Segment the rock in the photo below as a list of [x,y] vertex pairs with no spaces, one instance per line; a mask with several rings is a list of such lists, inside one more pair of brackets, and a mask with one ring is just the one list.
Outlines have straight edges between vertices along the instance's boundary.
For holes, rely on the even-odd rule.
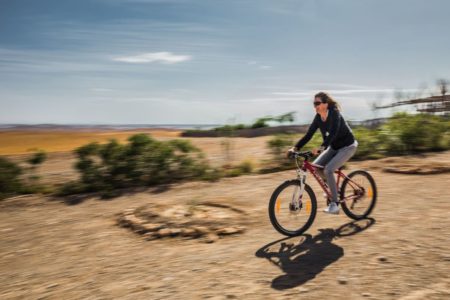
[[126,215],[133,215],[133,214],[135,210],[136,209],[127,209],[123,212],[125,216]]
[[378,258],[377,256],[377,260],[380,262],[387,262],[388,261],[387,257],[383,256],[379,256]]
[[198,235],[195,229],[191,228],[182,228],[180,234],[182,236],[189,237],[193,237]]
[[234,224],[239,223],[232,220],[239,212],[232,208],[222,205],[211,205],[197,205],[193,206],[179,205],[163,206],[165,205],[146,205],[141,207],[125,209],[116,220],[119,226],[126,227],[139,234],[143,234],[145,239],[150,240],[158,238],[179,236],[193,238],[202,238],[201,241],[214,242],[223,236],[241,233],[247,229],[243,226]]
[[220,235],[227,235],[239,233],[241,231],[238,228],[234,227],[227,227],[223,228],[220,228],[216,230],[216,233]]
[[216,242],[219,238],[216,234],[210,233],[205,237],[205,242],[208,243],[212,243]]
[[234,227],[238,229],[240,233],[244,232],[246,229],[246,227],[238,225]]
[[371,294],[367,292],[360,294],[364,297],[371,297]]
[[122,215],[123,216],[118,217],[117,222],[118,225],[122,227],[130,227],[130,225],[126,218]]
[[124,218],[126,222],[133,224],[140,225],[144,224],[144,221],[134,215],[125,215]]
[[118,218],[118,224],[123,227],[129,227],[133,229],[134,231],[139,232],[145,231],[145,230],[142,225],[145,223],[144,221],[138,218],[134,215],[124,215]]
[[192,226],[192,227],[195,231],[201,235],[205,235],[209,233],[210,232],[209,228],[208,228],[204,226]]
[[207,215],[205,212],[194,212],[193,216],[198,219],[207,219],[208,216]]
[[162,224],[150,223],[146,223],[148,224],[143,224],[142,226],[145,231],[157,231],[165,226]]
[[165,228],[158,230],[157,233],[160,238],[167,237],[171,235],[171,230],[168,228]]
[[344,285],[348,283],[348,280],[346,278],[340,277],[342,278],[338,278],[338,283]]
[[156,232],[149,232],[144,234],[144,238],[148,241],[154,240],[159,238],[159,234]]
[[176,236],[180,234],[181,233],[181,229],[177,228],[172,228],[170,229],[171,235],[172,236]]

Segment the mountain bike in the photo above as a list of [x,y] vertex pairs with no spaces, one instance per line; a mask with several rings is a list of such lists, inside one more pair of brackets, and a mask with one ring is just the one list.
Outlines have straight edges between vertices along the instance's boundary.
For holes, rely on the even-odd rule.
[[[329,205],[331,197],[331,193],[327,184],[317,171],[320,168],[324,168],[307,161],[314,156],[309,150],[304,152],[292,152],[291,158],[294,158],[297,166],[297,178],[285,181],[275,189],[270,199],[268,210],[271,223],[276,230],[282,234],[288,236],[295,236],[300,235],[306,231],[312,224],[316,216],[317,208],[317,201],[313,190],[306,182],[307,173],[310,172],[317,181],[323,190],[327,200],[327,205]],[[372,176],[366,170],[356,170],[351,172],[347,175],[342,172],[343,166],[334,171],[338,179],[336,180],[339,198],[339,204],[346,215],[351,219],[358,220],[366,218],[373,210],[375,206],[377,198],[377,190],[375,182]]]

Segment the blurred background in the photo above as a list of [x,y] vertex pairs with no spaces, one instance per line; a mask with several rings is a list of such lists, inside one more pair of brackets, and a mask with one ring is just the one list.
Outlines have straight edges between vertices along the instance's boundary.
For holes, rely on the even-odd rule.
[[[448,194],[444,186],[450,179],[450,76],[449,1],[440,0],[384,1],[288,0],[202,1],[198,0],[0,0],[0,189],[1,273],[0,297],[6,299],[68,298],[195,298],[260,299],[265,297],[287,299],[305,293],[310,297],[397,299],[444,299],[450,296],[448,270],[450,243]],[[284,240],[271,228],[266,209],[271,193],[282,181],[295,177],[295,164],[284,155],[303,135],[314,117],[313,97],[318,91],[325,91],[341,104],[342,114],[360,143],[357,151],[345,169],[363,168],[373,173],[381,193],[372,219],[365,223],[351,223],[344,217],[318,219],[308,234],[312,241],[322,240],[328,246],[320,248],[307,237]],[[323,141],[318,131],[305,149],[317,148]],[[190,222],[204,228],[194,230],[195,237],[182,230]],[[172,226],[153,241],[143,235]],[[200,275],[215,279],[203,284],[197,281]],[[321,205],[323,193],[311,182]],[[393,279],[383,287],[378,279],[388,276]],[[134,227],[151,222],[154,227]],[[417,257],[407,257],[409,252],[417,253]],[[120,227],[132,228],[136,235]]]

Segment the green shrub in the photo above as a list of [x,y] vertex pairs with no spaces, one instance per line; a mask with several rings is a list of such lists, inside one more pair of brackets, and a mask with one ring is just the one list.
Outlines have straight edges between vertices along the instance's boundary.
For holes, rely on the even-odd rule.
[[58,196],[65,196],[87,192],[88,192],[88,189],[86,185],[78,181],[70,181],[60,186],[55,194]]
[[221,178],[225,176],[224,170],[220,168],[208,168],[205,172],[201,177],[202,180],[213,182],[217,181]]
[[79,190],[88,191],[102,191],[105,196],[113,196],[115,189],[137,186],[147,186],[177,181],[189,178],[203,178],[206,174],[209,167],[202,152],[186,140],[172,140],[165,142],[156,140],[145,134],[138,134],[128,138],[128,144],[123,145],[114,140],[102,145],[93,143],[80,147],[75,151],[78,157],[75,167],[81,174],[80,186],[72,185],[64,186],[60,192],[64,194]]
[[243,175],[252,173],[253,169],[254,169],[253,164],[251,161],[247,160],[245,161],[244,161],[238,165],[230,168],[231,169],[226,170],[225,176],[230,177],[235,177]]
[[47,156],[46,152],[41,150],[33,154],[27,161],[32,167],[36,167],[36,166],[41,164],[46,160]]
[[22,173],[22,169],[18,165],[3,157],[0,157],[0,199],[3,199],[9,196],[22,192],[23,186],[20,177]]
[[356,159],[363,159],[380,158],[382,155],[380,151],[380,146],[382,142],[379,131],[375,129],[368,129],[363,127],[353,129],[354,138],[358,141],[358,147],[355,155],[351,158]]
[[[450,120],[445,117],[426,114],[417,114],[397,113],[389,119],[386,123],[379,127],[374,129],[370,129],[363,127],[359,127],[353,128],[353,132],[359,145],[357,151],[351,159],[373,159],[391,155],[404,155],[414,153],[429,151],[437,151],[450,149]],[[278,135],[268,141],[267,145],[273,157],[260,172],[264,172],[277,171],[294,167],[290,160],[285,159],[285,153],[292,146],[303,136],[300,135]],[[303,151],[319,147],[323,140],[318,131],[302,150]]]
[[252,172],[254,168],[252,161],[246,160],[239,164],[238,167],[242,172],[242,173],[247,174],[252,173]]
[[382,146],[382,150],[389,154],[406,154],[419,152],[443,150],[448,149],[449,146],[445,138],[448,133],[449,128],[448,121],[441,117],[427,114],[422,114],[410,115],[406,113],[397,113],[385,124],[381,127],[380,138],[383,142]]
[[279,160],[286,156],[285,155],[285,154],[288,149],[294,145],[294,140],[292,135],[283,134],[279,134],[274,136],[268,141],[267,140],[267,144],[274,159],[275,160]]

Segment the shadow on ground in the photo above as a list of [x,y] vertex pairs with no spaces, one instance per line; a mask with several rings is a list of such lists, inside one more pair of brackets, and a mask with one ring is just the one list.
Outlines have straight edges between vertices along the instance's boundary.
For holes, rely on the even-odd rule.
[[349,222],[336,229],[319,229],[320,233],[313,237],[308,234],[293,238],[286,238],[275,241],[268,244],[259,249],[255,254],[258,257],[267,259],[281,269],[285,274],[279,276],[273,279],[271,285],[273,289],[281,290],[293,288],[303,284],[314,278],[328,266],[340,259],[344,254],[344,248],[332,243],[334,238],[354,235],[370,227],[375,223],[375,219],[371,218],[361,220]]

